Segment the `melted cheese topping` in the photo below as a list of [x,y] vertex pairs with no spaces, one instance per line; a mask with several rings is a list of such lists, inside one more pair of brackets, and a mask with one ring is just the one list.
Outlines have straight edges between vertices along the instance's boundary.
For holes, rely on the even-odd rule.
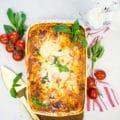
[[[57,24],[55,23],[42,23],[44,24],[39,24],[31,27],[28,33],[27,51],[26,62],[27,69],[28,85],[28,98],[31,109],[40,114],[51,116],[63,116],[75,114],[78,114],[82,112],[84,107],[85,93],[85,87],[86,71],[86,49],[83,48],[79,41],[76,43],[71,43],[71,40],[69,35],[62,33],[53,33],[52,28]],[[38,107],[31,98],[33,96],[40,102],[38,103],[47,104],[46,106]],[[71,26],[71,23],[66,25]]]

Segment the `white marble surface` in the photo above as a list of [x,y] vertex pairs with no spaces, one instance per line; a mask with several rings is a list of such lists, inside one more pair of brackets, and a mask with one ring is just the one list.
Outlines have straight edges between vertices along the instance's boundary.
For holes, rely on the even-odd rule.
[[[9,24],[9,22],[6,16],[6,11],[9,6],[15,10],[21,11],[21,10],[27,13],[27,23],[28,25],[32,23],[38,22],[42,19],[47,18],[67,18],[74,17],[75,19],[79,17],[79,13],[81,12],[81,13],[85,12],[91,8],[92,8],[92,3],[88,0],[37,0],[0,0],[0,34],[4,32],[3,28],[3,24]],[[104,38],[103,43],[105,45],[106,51],[104,56],[99,62],[97,67],[104,68],[107,70],[109,84],[110,82],[116,91],[120,99],[120,80],[119,75],[120,69],[119,71],[120,65],[120,57],[119,53],[120,49],[120,38],[119,33],[120,35],[120,30],[115,30],[117,31],[110,31],[106,34]],[[21,103],[17,100],[10,97],[10,95],[4,85],[0,73],[0,120],[31,120],[30,116],[28,114]],[[25,80],[25,67],[24,60],[21,62],[16,62],[12,59],[11,55],[6,52],[3,45],[0,44],[0,66],[5,65],[17,72],[22,72],[24,73],[24,77],[23,77]],[[115,108],[103,113],[95,112],[85,112],[85,115],[84,120],[107,120],[105,119],[114,120],[120,120],[120,108]]]

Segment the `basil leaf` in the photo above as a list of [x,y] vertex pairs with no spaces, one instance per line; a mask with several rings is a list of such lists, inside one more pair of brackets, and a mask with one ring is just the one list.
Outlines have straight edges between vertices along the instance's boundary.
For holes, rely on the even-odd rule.
[[78,29],[78,30],[75,31],[75,34],[79,35],[77,36],[82,35],[83,37],[83,32]]
[[73,34],[71,40],[71,42],[75,43],[78,39],[77,35],[75,34]]
[[21,39],[23,37],[25,32],[27,28],[25,25],[24,27],[18,28],[17,32],[19,33]]
[[23,74],[22,73],[18,73],[16,77],[14,78],[13,83],[13,87],[15,87],[17,83],[19,80],[19,78],[20,80]]
[[53,26],[53,31],[56,32],[60,32],[69,33],[70,35],[71,31],[71,30],[67,25],[61,24],[59,25],[58,25],[54,27]]
[[4,29],[7,34],[14,31],[16,30],[11,26],[9,25],[4,25]]
[[23,37],[25,32],[27,28],[28,27],[24,25],[26,20],[26,14],[22,12],[20,15],[18,26],[18,31],[17,31],[22,39],[22,37]]
[[17,84],[17,83],[22,76],[22,73],[18,73],[20,74],[17,74],[13,81],[12,88],[11,86],[10,92],[11,96],[15,98],[16,98],[17,94],[15,87],[20,86],[20,84]]
[[79,38],[81,42],[81,43],[85,49],[86,46],[87,48],[87,41],[84,35],[84,34],[83,30],[80,29],[80,25],[78,20],[77,20],[73,23],[72,30],[71,29],[71,28],[66,25],[62,24],[58,25],[54,27],[53,26],[53,31],[56,32],[62,32],[70,34],[71,38],[71,42],[75,43]]
[[97,40],[95,44],[95,50],[98,51],[100,47],[100,41]]
[[92,48],[91,48],[93,56],[97,57],[98,58],[102,57],[103,53],[104,53],[104,49],[103,46],[100,45],[100,41],[96,41],[96,42]]
[[86,48],[88,44],[86,38],[84,36],[80,35],[79,38],[81,43],[84,48]]
[[95,57],[97,51],[96,50],[96,46],[94,46],[96,45],[92,46],[91,51],[92,49],[92,53]]
[[17,11],[15,14],[15,25],[17,30],[19,26],[18,27],[19,21],[20,17],[19,19],[19,13]]
[[14,87],[13,86],[10,90],[10,93],[12,97],[16,98],[17,94],[17,93]]
[[77,20],[73,23],[72,32],[75,32],[80,29],[79,21]]
[[7,11],[7,15],[11,23],[15,28],[15,32],[16,30],[19,34],[21,39],[23,37],[25,32],[27,28],[24,24],[25,24],[26,18],[26,14],[22,12],[22,13],[17,12],[15,13],[13,12],[11,8],[10,7]]
[[63,65],[62,65],[59,63],[56,64],[56,65],[58,68],[60,72],[68,72],[69,70],[69,68],[67,66]]
[[58,68],[60,72],[68,72],[69,70],[70,69],[66,66],[59,63],[58,58],[59,57],[54,56],[54,60],[53,64],[55,64]]
[[73,23],[72,32],[72,42],[74,43],[78,40],[79,36],[82,32],[81,33],[80,28],[79,21],[77,20]]
[[22,28],[18,28],[17,32],[19,33],[21,39],[23,37],[26,30],[25,30]]
[[79,36],[83,36],[81,31],[79,29],[77,30],[73,33],[72,40],[72,42],[76,42],[79,38]]
[[98,52],[100,53],[97,55],[97,58],[101,58],[103,56],[104,52],[104,47],[101,46]]
[[21,12],[20,18],[21,18],[19,23],[19,27],[23,27],[26,20],[26,14],[22,13]]
[[15,27],[15,15],[11,8],[8,8],[7,13],[7,15],[9,19],[13,26],[14,25]]
[[94,55],[95,57],[97,54],[98,51],[99,53],[100,44],[99,40],[98,42],[97,40],[94,45],[93,47],[92,45],[92,52]]
[[63,66],[63,65],[59,67],[59,71],[62,72],[69,72],[69,70],[67,66]]
[[73,32],[72,36],[72,40],[70,40],[74,43],[78,40],[79,36],[79,30],[78,30],[74,32]]
[[34,97],[36,96],[31,96],[32,101],[38,108],[43,107],[49,106],[47,105],[49,104],[44,103],[40,103],[38,98]]

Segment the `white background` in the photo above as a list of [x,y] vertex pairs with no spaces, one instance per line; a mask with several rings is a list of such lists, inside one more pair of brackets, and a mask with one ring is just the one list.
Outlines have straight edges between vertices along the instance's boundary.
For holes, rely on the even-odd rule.
[[[3,24],[9,24],[9,22],[6,15],[7,8],[12,8],[15,10],[19,11],[23,11],[28,14],[27,15],[27,23],[28,25],[33,23],[38,22],[42,19],[51,18],[67,18],[74,17],[75,19],[79,18],[79,13],[82,13],[88,11],[91,7],[92,9],[92,3],[88,0],[0,0],[0,34],[4,33],[3,26]],[[103,68],[107,71],[107,75],[108,81],[113,87],[116,91],[118,95],[119,99],[120,97],[120,68],[120,52],[119,54],[120,48],[120,30],[116,30],[112,31],[112,30],[107,33],[104,37],[103,43],[105,47],[105,53],[104,57],[100,60],[97,67]],[[31,120],[28,114],[21,103],[18,100],[11,98],[7,90],[4,85],[0,74],[0,120]],[[11,55],[6,52],[4,46],[0,44],[0,66],[5,65],[12,69],[16,72],[23,72],[24,76],[23,78],[26,82],[25,77],[25,65],[24,60],[21,62],[16,62],[12,59]],[[106,119],[113,120],[120,120],[120,108],[114,108],[104,113],[94,112],[85,112],[85,115],[84,120],[108,120]]]

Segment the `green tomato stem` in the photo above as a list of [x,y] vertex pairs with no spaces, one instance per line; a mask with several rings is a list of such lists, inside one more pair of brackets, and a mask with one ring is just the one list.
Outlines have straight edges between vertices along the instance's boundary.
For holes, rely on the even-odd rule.
[[95,63],[96,62],[92,61],[92,66],[91,71],[91,75],[93,75],[94,71],[94,67]]

